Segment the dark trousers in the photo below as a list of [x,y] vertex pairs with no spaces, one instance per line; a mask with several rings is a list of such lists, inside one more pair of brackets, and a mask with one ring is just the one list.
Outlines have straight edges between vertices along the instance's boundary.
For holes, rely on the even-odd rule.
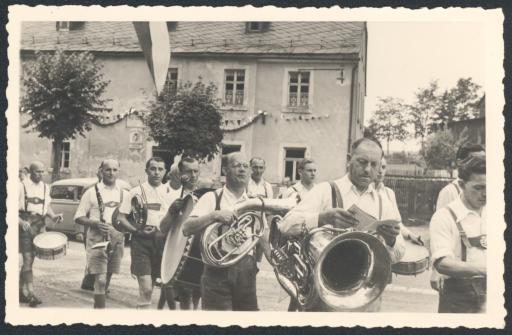
[[439,294],[439,302],[438,313],[481,313],[485,312],[486,290],[485,278],[473,279],[460,279],[451,278],[443,280],[443,286]]
[[225,268],[219,268],[205,265],[201,281],[202,310],[222,310],[245,311],[258,311],[256,291],[256,276],[257,270],[256,261],[253,256],[246,256],[233,266]]

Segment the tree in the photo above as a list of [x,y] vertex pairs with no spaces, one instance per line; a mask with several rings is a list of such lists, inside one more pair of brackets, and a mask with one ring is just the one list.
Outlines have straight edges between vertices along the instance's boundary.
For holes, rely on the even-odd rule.
[[52,161],[52,181],[59,179],[60,173],[62,145],[65,140],[74,138],[77,134],[84,136],[87,131],[91,130],[91,125],[105,110],[105,105],[109,100],[102,97],[109,83],[103,79],[102,66],[97,63],[93,55],[87,52],[75,53],[68,53],[58,50],[53,53],[37,52],[35,60],[27,63],[24,68],[22,80],[24,91],[21,101],[22,112],[27,114],[29,119],[22,127],[39,133],[39,137],[47,138],[52,141],[53,154]]
[[457,150],[460,145],[467,140],[467,136],[463,133],[461,135],[459,140],[456,140],[452,133],[447,130],[445,131],[440,131],[433,134],[428,138],[424,146],[420,151],[420,153],[424,158],[429,169],[444,169],[451,170],[454,165],[456,153]]
[[145,118],[145,122],[149,129],[149,135],[158,143],[161,148],[169,151],[170,159],[179,154],[191,155],[201,159],[211,160],[218,152],[223,136],[221,125],[222,116],[219,111],[216,96],[217,88],[212,82],[207,86],[200,80],[194,84],[188,82],[184,84],[179,84],[176,93],[169,91],[164,91],[149,104],[149,112]]
[[409,107],[410,113],[409,113],[411,122],[414,127],[414,136],[420,139],[422,149],[425,144],[425,140],[427,136],[435,131],[434,115],[439,108],[438,89],[438,85],[437,81],[432,81],[427,88],[420,88],[415,94],[415,102]]
[[389,156],[389,145],[390,141],[395,140],[404,141],[409,134],[407,127],[408,127],[407,114],[407,107],[401,100],[390,97],[379,98],[380,101],[377,105],[377,109],[369,122],[367,129],[368,134],[372,133],[377,138],[385,140],[387,144],[387,153]]

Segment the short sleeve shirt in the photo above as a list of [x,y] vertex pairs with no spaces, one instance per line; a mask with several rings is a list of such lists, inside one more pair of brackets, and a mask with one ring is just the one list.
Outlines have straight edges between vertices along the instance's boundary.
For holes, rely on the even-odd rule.
[[[430,245],[433,262],[444,257],[452,257],[461,260],[462,244],[459,231],[453,217],[447,208],[445,207],[436,211],[431,220],[430,225]],[[486,210],[484,206],[480,214],[466,207],[459,197],[446,206],[451,208],[466,234],[470,238],[486,234]],[[483,265],[486,265],[486,249],[482,249],[474,247],[467,248],[467,261]]]
[[120,213],[127,214],[131,213],[131,199],[137,195],[143,197],[141,187],[144,189],[144,194],[147,200],[148,212],[148,216],[146,224],[152,226],[159,227],[161,219],[165,216],[170,205],[170,202],[175,200],[172,196],[171,190],[172,190],[168,184],[162,184],[156,187],[151,186],[148,182],[146,182],[131,189],[128,197],[124,198],[119,210]]

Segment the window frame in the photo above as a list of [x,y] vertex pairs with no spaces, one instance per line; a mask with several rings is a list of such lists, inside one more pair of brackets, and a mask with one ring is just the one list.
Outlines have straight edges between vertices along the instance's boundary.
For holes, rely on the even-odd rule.
[[[62,143],[61,154],[61,164],[60,169],[68,169],[70,168],[71,154],[71,145],[70,141],[65,141]],[[66,154],[67,156],[67,167],[65,163],[66,161]],[[67,150],[65,150],[65,148],[67,145]]]
[[[306,156],[307,148],[305,147],[283,147],[284,151],[283,154],[284,158],[283,163],[283,178],[287,177],[286,174],[286,163],[288,162],[292,162],[292,178],[289,179],[294,183],[300,180],[300,177],[298,177],[298,163],[303,160]],[[290,150],[304,150],[303,157],[298,158],[292,157],[287,157],[287,151]]]
[[70,29],[70,21],[57,21],[57,31],[69,31]]
[[[179,68],[177,67],[169,67],[166,76],[166,80],[164,86],[164,90],[169,93],[169,91],[172,95],[176,95],[178,87],[179,79]],[[175,92],[170,92],[171,90],[171,83],[174,83],[174,86],[173,91]],[[171,78],[170,78],[174,73],[176,74],[176,78],[175,80]]]
[[[225,106],[232,106],[238,108],[246,106],[247,98],[246,94],[247,84],[247,69],[243,68],[224,68],[223,89],[223,93],[222,100]],[[236,101],[236,94],[239,90],[237,90],[236,86],[241,83],[243,83],[243,90],[241,90],[242,93],[242,100],[240,104],[235,103]],[[233,85],[233,90],[231,102],[227,102],[226,95],[228,91],[227,86],[231,82]],[[243,76],[244,80],[239,82],[237,80],[239,72],[243,72]],[[229,72],[233,72],[233,81],[228,81],[227,78]]]
[[[311,114],[314,112],[314,107],[313,103],[314,99],[314,71],[299,71],[299,68],[288,67],[284,68],[282,86],[282,99],[281,112],[286,113]],[[291,106],[289,102],[290,102],[290,90],[291,74],[294,73],[309,73],[308,92],[308,100],[307,105],[303,106]],[[297,96],[300,97],[300,83],[298,80],[297,84]]]

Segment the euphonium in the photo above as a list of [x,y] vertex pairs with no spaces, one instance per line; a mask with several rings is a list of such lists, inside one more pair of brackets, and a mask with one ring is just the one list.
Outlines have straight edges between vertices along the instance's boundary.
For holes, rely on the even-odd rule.
[[253,198],[236,205],[234,210],[236,218],[229,224],[217,222],[210,225],[206,228],[201,239],[201,252],[203,260],[206,264],[218,267],[227,267],[237,263],[248,253],[253,249],[263,235],[266,225],[266,221],[265,214],[278,214],[282,215],[292,208],[295,203],[287,199],[271,199]]
[[327,306],[329,310],[349,311],[364,307],[372,302],[380,296],[387,284],[391,271],[391,260],[387,250],[382,242],[373,234],[352,229],[341,229],[332,227],[328,225],[310,230],[298,238],[284,240],[279,233],[277,226],[280,218],[276,217],[271,224],[270,232],[271,260],[278,281],[285,291],[298,302],[302,309],[307,309],[313,306]]

